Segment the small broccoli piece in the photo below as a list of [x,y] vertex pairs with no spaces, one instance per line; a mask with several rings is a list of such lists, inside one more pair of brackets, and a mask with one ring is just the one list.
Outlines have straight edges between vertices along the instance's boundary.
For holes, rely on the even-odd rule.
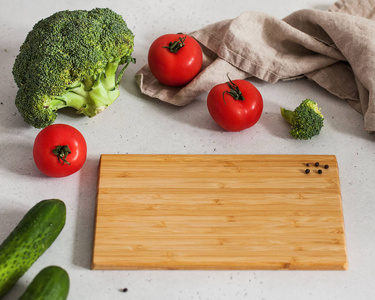
[[[53,123],[57,116],[56,110],[66,107],[73,107],[80,113],[92,118],[109,106],[119,95],[119,85],[124,71],[130,62],[136,62],[131,56],[134,44],[134,36],[121,16],[108,8],[97,8],[89,11],[83,10],[71,11],[67,10],[58,12],[36,23],[21,46],[13,67],[13,75],[18,88],[15,102],[17,108],[26,122],[37,128],[43,128]],[[120,65],[124,65],[119,72]]]
[[293,111],[288,110],[284,108],[281,108],[281,114],[284,119],[291,125],[291,129],[290,134],[295,138],[305,140],[310,139],[314,136],[319,134],[323,126],[324,117],[320,111],[320,109],[316,103],[310,99],[306,99]]

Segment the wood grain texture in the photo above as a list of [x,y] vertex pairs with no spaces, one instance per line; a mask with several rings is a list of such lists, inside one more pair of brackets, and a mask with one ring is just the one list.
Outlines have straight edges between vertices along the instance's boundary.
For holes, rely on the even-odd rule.
[[[92,269],[274,269],[311,269],[342,270],[347,268],[347,259],[338,166],[335,155],[102,155],[99,170],[96,219],[92,263]],[[314,167],[315,162],[329,165],[328,169]],[[304,173],[308,161],[312,165],[310,174]],[[318,169],[323,169],[322,175],[317,173]]]

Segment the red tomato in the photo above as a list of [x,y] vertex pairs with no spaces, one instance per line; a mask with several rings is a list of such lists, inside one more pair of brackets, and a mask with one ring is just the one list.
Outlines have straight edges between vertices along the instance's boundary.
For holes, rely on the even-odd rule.
[[163,84],[169,86],[182,86],[188,83],[200,72],[202,65],[202,51],[198,42],[193,38],[189,36],[181,34],[166,34],[156,39],[151,45],[148,54],[148,62],[150,70],[157,80]]
[[41,130],[34,141],[33,154],[34,162],[41,172],[50,177],[64,177],[72,174],[78,171],[82,167],[86,160],[87,152],[87,144],[82,134],[78,130],[71,126],[63,124],[53,124]]
[[214,86],[209,93],[207,99],[207,105],[210,114],[216,123],[224,129],[228,131],[240,131],[248,128],[256,124],[260,118],[263,110],[263,100],[261,94],[255,86],[246,80],[236,80],[232,81]]

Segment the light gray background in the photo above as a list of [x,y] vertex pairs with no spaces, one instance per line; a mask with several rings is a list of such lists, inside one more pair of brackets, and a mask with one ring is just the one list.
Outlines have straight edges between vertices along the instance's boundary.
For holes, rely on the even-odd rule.
[[[165,33],[189,32],[214,22],[235,17],[245,10],[261,11],[282,18],[297,10],[307,8],[326,10],[332,2],[325,0],[254,1],[250,0],[218,1],[213,0],[199,1],[195,0],[183,1],[162,0],[156,1],[94,1],[1,0],[0,21],[0,192],[0,242],[6,237],[30,207],[42,199],[57,198],[64,200],[67,206],[67,223],[62,233],[51,247],[31,268],[4,299],[16,299],[40,270],[49,265],[59,265],[68,271],[71,281],[69,299],[136,299],[197,299],[321,299],[375,299],[375,293],[372,284],[375,273],[374,174],[374,135],[364,131],[362,116],[351,108],[346,102],[331,95],[312,82],[302,80],[269,84],[252,79],[264,97],[264,112],[259,122],[253,128],[237,133],[222,132],[215,124],[206,109],[206,93],[187,107],[178,108],[141,95],[133,79],[135,73],[146,61],[148,48],[154,39]],[[96,198],[97,172],[101,153],[206,154],[336,154],[339,166],[349,264],[349,269],[345,271],[95,271],[90,270]],[[32,157],[33,140],[39,131],[25,124],[13,104],[17,90],[11,72],[13,62],[26,35],[37,21],[57,11],[67,9],[90,9],[95,7],[110,7],[122,15],[135,35],[135,49],[136,65],[131,65],[125,74],[121,86],[121,95],[106,111],[91,119],[77,115],[70,110],[60,113],[56,123],[66,123],[74,126],[82,132],[88,143],[88,159],[81,171],[69,177],[57,179],[44,177],[35,167]],[[279,107],[293,108],[306,98],[311,98],[319,103],[326,120],[321,134],[309,141],[294,140],[289,135],[289,126],[280,118]],[[124,288],[128,288],[127,294],[120,291]]]

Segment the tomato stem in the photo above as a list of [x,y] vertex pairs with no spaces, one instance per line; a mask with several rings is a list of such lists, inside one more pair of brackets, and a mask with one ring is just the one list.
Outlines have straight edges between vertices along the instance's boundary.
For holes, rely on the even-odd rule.
[[229,91],[224,91],[223,94],[223,100],[226,105],[226,103],[224,98],[224,94],[227,93],[231,95],[235,100],[239,100],[244,101],[245,99],[241,91],[240,91],[238,86],[234,83],[233,82],[230,78],[228,74],[227,75],[229,82],[226,82],[230,89]]
[[52,150],[52,153],[57,156],[59,163],[62,159],[62,164],[66,163],[66,164],[70,165],[70,164],[66,159],[69,154],[71,154],[71,151],[68,145],[59,145],[55,147],[56,148]]
[[167,48],[170,52],[175,53],[177,53],[181,48],[185,46],[185,42],[186,36],[184,37],[179,37],[179,39],[178,40],[173,42],[169,42],[168,46],[164,46],[163,48]]

